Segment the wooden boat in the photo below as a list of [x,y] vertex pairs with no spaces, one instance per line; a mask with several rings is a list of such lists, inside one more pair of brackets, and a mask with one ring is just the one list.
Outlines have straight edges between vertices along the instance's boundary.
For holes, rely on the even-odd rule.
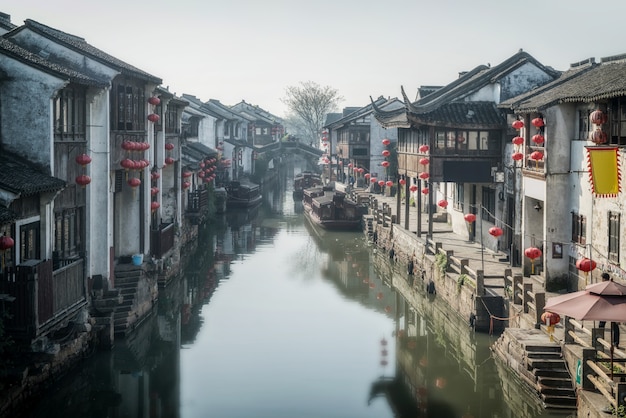
[[327,230],[342,231],[356,231],[362,229],[362,214],[360,208],[356,202],[348,198],[345,193],[334,190],[329,187],[317,187],[303,190],[303,204],[305,217],[313,224]]
[[310,188],[311,188],[323,185],[321,176],[319,174],[308,171],[305,171],[298,174],[294,177],[293,190],[293,196],[294,200],[298,200],[302,199],[304,190]]
[[260,186],[254,183],[243,181],[232,181],[226,186],[227,198],[226,204],[228,208],[239,208],[252,207],[261,203],[262,197],[260,190]]

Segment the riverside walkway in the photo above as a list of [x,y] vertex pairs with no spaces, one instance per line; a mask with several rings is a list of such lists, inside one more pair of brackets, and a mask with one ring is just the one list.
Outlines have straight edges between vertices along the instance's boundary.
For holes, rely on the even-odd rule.
[[[514,276],[522,276],[523,293],[542,293],[542,302],[561,293],[546,292],[543,276],[523,277],[523,267],[512,266],[504,253],[492,251],[483,247],[480,242],[468,240],[467,236],[463,236],[454,232],[446,217],[432,223],[429,237],[428,213],[422,213],[420,240],[417,235],[418,208],[409,207],[408,230],[417,241],[431,240],[441,244],[442,249],[453,253],[456,258],[467,260],[467,267],[475,271],[481,270],[484,275],[484,287],[489,293],[507,298],[502,276],[507,269]],[[596,335],[593,330],[598,324],[593,321],[577,321],[567,318],[561,320],[550,337],[547,327],[537,320],[543,311],[543,305],[537,306],[539,312],[529,312],[524,307],[527,300],[515,302],[515,298],[510,298],[509,318],[501,318],[508,322],[507,326],[518,328],[522,334],[527,328],[529,341],[548,343],[554,341],[563,348],[563,357],[568,364],[572,376],[576,376],[578,367],[582,366],[578,360],[585,357],[583,352],[594,353],[599,349],[606,362],[607,342],[601,335]],[[616,386],[611,389],[612,381],[605,376],[599,386],[606,388],[604,393],[599,393],[586,378],[584,384],[578,386],[579,406],[578,414],[590,417],[598,417],[605,416],[610,402],[616,405]],[[375,204],[377,208],[370,207],[370,214],[374,208],[380,210],[384,208],[394,219],[393,227],[406,231],[405,209],[404,205],[397,211],[397,197],[375,193],[371,193],[366,189],[353,189],[352,196],[360,200],[367,199],[370,205]],[[618,359],[626,359],[626,352],[615,349],[614,356]],[[583,361],[583,377],[592,374]],[[622,338],[625,333],[622,326]],[[396,216],[399,212],[400,218]]]

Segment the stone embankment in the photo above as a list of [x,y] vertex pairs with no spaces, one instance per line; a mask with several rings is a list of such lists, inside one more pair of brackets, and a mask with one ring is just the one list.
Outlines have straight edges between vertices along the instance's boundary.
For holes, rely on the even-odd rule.
[[[551,331],[540,321],[545,301],[556,294],[546,292],[542,276],[524,277],[522,268],[511,266],[504,254],[489,251],[478,243],[454,233],[445,216],[437,215],[432,225],[423,224],[418,229],[416,209],[411,207],[408,220],[397,218],[404,215],[404,207],[398,212],[396,198],[357,189],[350,192],[352,198],[368,207],[364,220],[364,231],[370,241],[396,264],[413,270],[414,286],[420,286],[444,301],[450,309],[477,331],[501,334],[492,348],[493,356],[515,374],[531,392],[536,393],[540,404],[545,408],[567,411],[577,411],[578,416],[593,417],[606,416],[607,409],[619,407],[618,399],[625,400],[626,383],[619,383],[626,375],[611,378],[607,363],[606,349],[609,345],[600,330],[590,331],[594,323],[579,323],[566,317]],[[621,367],[626,368],[626,354],[616,349],[614,354],[621,358]],[[428,222],[428,215],[422,217],[422,222]],[[431,228],[432,234],[423,233]]]

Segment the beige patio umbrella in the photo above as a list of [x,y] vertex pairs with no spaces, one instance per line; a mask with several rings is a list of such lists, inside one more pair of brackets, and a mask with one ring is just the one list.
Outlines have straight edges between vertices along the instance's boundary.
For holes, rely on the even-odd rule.
[[[618,322],[626,322],[626,286],[619,284],[610,279],[609,280],[589,285],[583,290],[549,298],[546,302],[544,310],[573,318],[579,320],[592,320]],[[613,329],[611,326],[611,375],[613,366],[613,354],[614,350],[613,341]]]

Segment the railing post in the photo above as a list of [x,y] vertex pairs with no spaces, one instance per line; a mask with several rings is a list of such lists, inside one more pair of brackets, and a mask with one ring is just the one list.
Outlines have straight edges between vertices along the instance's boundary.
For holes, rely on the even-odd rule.
[[523,297],[520,296],[519,289],[521,286],[523,282],[523,278],[522,274],[515,274],[513,277],[513,303],[517,305],[519,305],[523,303]]
[[605,329],[603,328],[594,328],[590,331],[592,331],[591,340],[592,338],[591,344],[596,351],[600,351],[604,352],[604,346],[598,341],[598,337],[604,339],[605,335]]
[[535,316],[535,322],[537,327],[540,327],[542,321],[541,320],[541,316],[543,312],[545,305],[545,295],[544,291],[539,293],[535,293],[535,305],[536,309]]
[[485,294],[484,283],[484,271],[482,270],[477,270],[476,273],[476,281],[477,295],[482,296]]
[[617,384],[616,393],[616,402],[618,407],[626,405],[626,383],[619,383]]
[[588,379],[587,375],[591,374],[595,375],[592,368],[587,364],[588,360],[595,361],[596,351],[592,348],[582,348],[582,386],[583,390],[587,390],[594,391],[595,387],[593,383]]
[[529,294],[532,290],[532,284],[530,283],[524,283],[523,286],[523,296],[522,294],[523,311],[524,313],[528,313],[529,309],[528,304],[529,303],[531,298]]
[[564,320],[564,338],[565,344],[569,344],[574,343],[574,338],[571,334],[570,336],[570,331],[574,331],[574,325],[570,322],[570,317],[566,316],[565,316],[563,322]]
[[468,270],[467,271],[467,267],[469,264],[469,260],[467,259],[461,259],[460,262],[460,270],[461,274],[467,274]]

